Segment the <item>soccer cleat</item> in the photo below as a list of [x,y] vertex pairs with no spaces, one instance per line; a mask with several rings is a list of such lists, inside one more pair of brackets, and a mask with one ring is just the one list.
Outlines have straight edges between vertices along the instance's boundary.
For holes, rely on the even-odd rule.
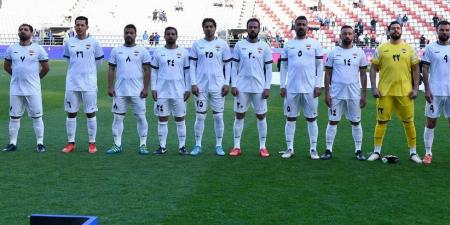
[[320,158],[316,150],[315,149],[311,149],[310,152],[310,157],[312,160],[316,160],[320,159]]
[[432,155],[430,154],[425,154],[425,155],[422,161],[424,164],[431,164],[432,160]]
[[6,146],[5,147],[2,151],[4,152],[8,152],[15,151],[17,149],[16,145],[12,144],[9,144]]
[[182,155],[186,155],[190,153],[188,152],[186,146],[181,146],[183,147],[179,148],[179,154]]
[[375,161],[380,159],[381,158],[380,153],[376,152],[373,152],[369,157],[367,160],[368,161]]
[[322,154],[320,158],[323,160],[328,160],[332,158],[332,154],[331,150],[327,149],[323,155]]
[[76,146],[75,143],[69,142],[62,150],[63,153],[70,153],[74,151]]
[[90,154],[93,154],[97,152],[96,144],[94,143],[89,143],[89,149],[88,150]]
[[138,150],[138,154],[143,155],[147,155],[151,152],[149,152],[146,145],[144,144],[140,146]]
[[357,160],[364,161],[366,160],[366,158],[363,154],[361,150],[357,150],[355,153],[355,156]]
[[284,151],[283,152],[281,156],[283,158],[291,158],[295,154],[293,149],[288,149]]
[[40,153],[46,152],[46,149],[44,145],[42,144],[38,144],[36,148],[36,150],[39,154]]
[[110,154],[109,155],[121,153],[123,149],[122,148],[121,146],[118,146],[114,144],[113,146],[109,148],[106,152],[106,154]]
[[270,156],[270,154],[267,148],[264,148],[260,149],[260,156],[264,158],[266,158]]
[[162,155],[166,153],[167,151],[167,149],[160,146],[158,149],[153,152],[154,154],[158,155]]
[[224,150],[223,150],[222,146],[216,146],[215,150],[216,154],[216,155],[220,156],[224,156],[225,154]]
[[235,148],[231,149],[231,150],[229,154],[231,156],[237,156],[241,155],[241,149],[239,148]]
[[202,151],[201,146],[196,145],[190,153],[191,156],[195,156],[199,155]]
[[419,156],[415,153],[414,153],[410,155],[410,160],[418,164],[421,164],[422,162],[422,161]]

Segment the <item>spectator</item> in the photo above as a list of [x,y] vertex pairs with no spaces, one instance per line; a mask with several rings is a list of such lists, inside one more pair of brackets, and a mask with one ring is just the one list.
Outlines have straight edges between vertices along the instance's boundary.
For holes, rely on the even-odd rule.
[[142,37],[142,38],[145,44],[146,43],[147,43],[149,37],[147,31],[145,31]]
[[370,44],[372,48],[375,48],[376,46],[376,38],[374,34],[372,34],[370,40]]
[[408,18],[406,14],[405,13],[402,19],[402,24],[403,26],[407,26],[408,20]]
[[436,12],[432,19],[433,21],[433,26],[436,28],[439,21],[439,16],[438,18],[437,14]]
[[419,42],[419,47],[422,48],[420,49],[425,48],[427,39],[423,36],[425,35],[421,35]]
[[154,46],[153,45],[155,42],[155,33],[152,33],[149,38],[149,42],[150,46]]
[[323,1],[319,0],[317,5],[317,9],[318,11],[322,11],[322,2]]
[[154,21],[154,22],[158,20],[158,11],[155,9],[152,14],[153,14],[152,20]]
[[373,17],[370,23],[371,25],[371,30],[372,32],[376,32],[376,28],[377,20],[374,18]]
[[155,33],[154,39],[155,43],[155,46],[158,46],[159,44],[160,36],[156,31]]
[[363,34],[364,30],[364,28],[362,20],[363,19],[359,19],[358,24],[358,32],[359,30],[358,36]]
[[398,14],[397,21],[399,24],[402,24],[402,18],[401,14]]
[[75,34],[72,28],[71,27],[68,33],[68,37],[71,38],[69,37],[74,37],[75,35]]
[[365,47],[369,47],[370,39],[368,35],[369,34],[365,34],[364,39],[364,45]]
[[358,8],[359,0],[353,0],[353,6],[354,8]]

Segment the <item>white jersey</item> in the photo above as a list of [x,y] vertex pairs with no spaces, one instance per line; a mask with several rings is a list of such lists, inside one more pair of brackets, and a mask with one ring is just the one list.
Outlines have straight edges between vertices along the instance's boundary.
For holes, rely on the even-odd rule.
[[450,45],[440,45],[436,42],[433,42],[426,47],[425,52],[422,58],[422,61],[430,66],[429,75],[429,85],[433,95],[438,96],[450,96]]
[[188,73],[185,74],[185,69],[189,69],[189,55],[188,51],[184,48],[178,47],[174,49],[168,49],[163,47],[155,50],[152,56],[151,66],[156,72],[152,73],[152,90],[157,91],[158,98],[183,98],[186,91],[189,91],[190,84],[189,77]]
[[123,45],[114,48],[111,52],[110,57],[109,64],[116,66],[116,70],[115,89],[116,96],[139,96],[144,86],[143,65],[150,65],[151,61],[150,55],[147,49],[143,47],[139,46],[127,47]]
[[337,46],[328,54],[325,66],[326,69],[331,69],[332,71],[330,89],[330,97],[337,99],[360,99],[360,69],[366,69],[368,65],[365,55],[362,49],[358,48],[355,46],[349,49],[345,49],[339,46]]
[[271,64],[273,60],[271,50],[267,43],[260,40],[256,43],[252,43],[245,39],[238,42],[236,44],[233,51],[233,60],[239,63],[239,67],[235,69],[237,69],[237,77],[232,79],[232,83],[233,87],[237,87],[240,92],[251,93],[262,93],[264,89],[269,89],[271,84],[271,75],[271,71],[265,71],[265,64]]
[[69,38],[64,44],[64,57],[68,59],[68,68],[66,80],[66,90],[71,91],[97,91],[97,69],[96,60],[100,60],[104,57],[102,48],[97,40],[92,37],[88,37],[82,40],[81,40],[76,37]]
[[41,93],[41,88],[39,72],[40,68],[40,62],[48,61],[48,56],[46,52],[42,47],[38,45],[33,43],[27,46],[22,46],[18,43],[8,47],[5,57],[5,61],[10,61],[12,64],[12,76],[10,84],[10,95],[18,95],[23,96],[36,95]]
[[230,50],[226,42],[221,39],[217,39],[210,41],[204,39],[200,39],[194,43],[191,49],[190,56],[192,63],[196,63],[195,71],[191,68],[190,72],[191,84],[194,85],[198,85],[200,92],[220,92],[224,84],[228,85],[229,79],[224,72],[224,63],[231,61],[231,55]]
[[313,93],[315,87],[320,87],[322,84],[322,75],[318,75],[323,71],[316,71],[316,59],[323,59],[323,51],[320,42],[311,38],[307,38],[300,40],[296,39],[288,41],[283,48],[281,55],[281,60],[287,62],[287,75],[286,84],[281,84],[281,88],[285,87],[288,93]]

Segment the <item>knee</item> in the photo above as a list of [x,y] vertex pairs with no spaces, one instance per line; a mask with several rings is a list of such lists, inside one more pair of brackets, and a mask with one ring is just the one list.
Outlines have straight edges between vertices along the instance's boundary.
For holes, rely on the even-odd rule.
[[256,114],[257,119],[260,120],[264,120],[265,118],[265,114]]
[[174,118],[176,122],[180,122],[184,121],[184,116],[182,117],[174,117]]
[[168,116],[161,117],[161,116],[158,118],[159,122],[167,122],[169,118]]
[[236,113],[235,117],[236,115],[236,119],[244,119],[245,115],[245,113]]
[[317,117],[313,117],[315,118],[307,118],[305,119],[309,122],[313,122],[316,121]]
[[95,112],[91,113],[86,113],[87,118],[91,118],[95,117]]
[[67,114],[68,118],[76,118],[77,117],[77,113],[76,112],[74,113],[69,113]]
[[295,117],[287,117],[287,121],[292,122],[296,121],[297,118]]
[[14,119],[17,120],[21,119],[20,115],[19,117],[15,116],[10,116],[10,119]]
[[329,125],[337,125],[339,122],[340,121],[329,121]]
[[386,124],[390,121],[380,121],[380,120],[376,122],[380,125],[382,125]]

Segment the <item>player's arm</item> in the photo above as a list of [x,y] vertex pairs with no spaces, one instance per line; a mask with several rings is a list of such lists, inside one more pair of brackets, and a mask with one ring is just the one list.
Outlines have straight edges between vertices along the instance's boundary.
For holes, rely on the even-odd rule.
[[422,61],[423,62],[422,69],[423,81],[425,92],[425,98],[428,103],[431,103],[433,99],[433,97],[432,93],[430,89],[429,82],[429,69],[430,65],[428,62]]
[[413,88],[409,95],[409,96],[411,99],[415,99],[416,98],[418,94],[419,86],[420,74],[419,63],[417,63],[411,66],[413,82]]
[[317,47],[316,50],[316,55],[315,59],[316,71],[314,94],[314,97],[319,97],[321,94],[321,87],[324,80],[323,63],[323,50],[319,43],[318,49]]
[[265,81],[263,95],[262,97],[265,99],[267,99],[268,98],[270,94],[270,90],[272,78],[272,60],[264,62],[265,70]]
[[[286,81],[288,73],[288,61],[287,54],[282,54],[281,58],[278,60],[282,61],[280,63],[280,96],[284,98],[286,95]],[[283,49],[283,53],[285,53],[285,49]]]
[[49,66],[48,60],[41,60],[40,63],[40,70],[39,75],[40,79],[44,78],[48,73],[50,69]]
[[325,67],[325,75],[324,82],[325,94],[324,98],[325,102],[328,107],[331,107],[331,103],[330,88],[331,80],[332,76],[332,72],[333,68],[331,67]]
[[222,95],[223,97],[227,95],[229,90],[230,79],[231,75],[231,63],[232,59],[230,57],[229,59],[223,60],[224,66],[224,72],[225,82],[222,88]]
[[151,82],[150,84],[152,92],[152,97],[155,102],[157,99],[157,81],[159,70],[158,61],[156,57],[156,53],[154,51],[154,56],[152,60],[151,67],[151,74],[152,74],[151,78]]
[[10,75],[12,75],[12,61],[9,59],[5,59],[4,64],[4,70]]
[[367,81],[367,66],[363,66],[362,68],[361,66],[359,71],[360,75],[361,89],[360,106],[362,108],[364,108],[366,104],[366,99]]
[[140,97],[142,98],[146,98],[148,95],[148,89],[150,81],[151,74],[151,70],[150,65],[149,63],[145,63],[143,66],[144,72],[143,90],[141,92]]
[[378,98],[380,97],[380,94],[377,88],[376,80],[376,76],[378,69],[378,65],[377,65],[373,63],[372,62],[369,74],[370,78],[371,88],[373,97]]
[[196,78],[197,62],[199,60],[195,57],[190,56],[189,58],[190,60],[190,71],[189,69],[191,83],[190,83],[192,94],[193,94],[198,97],[199,91],[197,83]]
[[230,78],[231,79],[232,93],[233,96],[237,96],[239,95],[239,91],[237,88],[237,81],[239,72],[240,60],[239,51],[239,47],[236,45],[234,49],[232,61],[231,75]]
[[190,95],[190,87],[191,82],[190,75],[190,62],[188,54],[185,58],[184,63],[184,78],[185,86],[184,101],[187,101]]
[[94,54],[95,54],[95,61],[97,68],[97,69],[101,69],[100,68],[103,63],[104,55],[103,50],[98,41],[97,41],[95,46],[96,46]]
[[109,63],[108,76],[108,94],[110,97],[114,97],[115,96],[114,81],[115,79],[116,65],[112,63]]

